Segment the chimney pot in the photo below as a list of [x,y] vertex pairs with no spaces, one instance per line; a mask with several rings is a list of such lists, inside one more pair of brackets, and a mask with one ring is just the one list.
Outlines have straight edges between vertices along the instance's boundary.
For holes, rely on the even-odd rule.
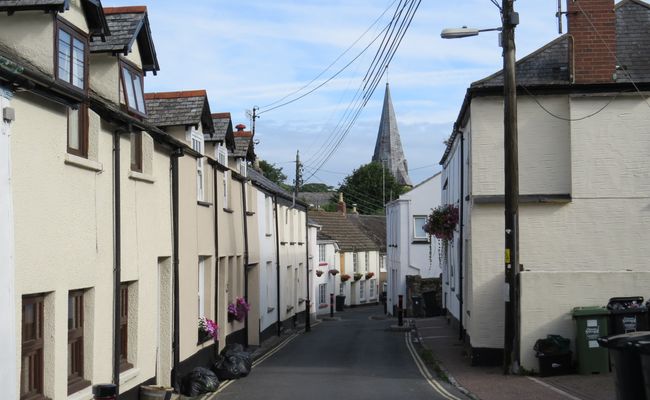
[[239,124],[234,127],[238,130],[236,131],[244,131],[246,127],[247,126],[243,124]]

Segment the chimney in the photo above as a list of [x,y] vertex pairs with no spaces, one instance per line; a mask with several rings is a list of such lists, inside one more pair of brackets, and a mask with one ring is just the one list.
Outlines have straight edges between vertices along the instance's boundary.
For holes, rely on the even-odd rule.
[[346,213],[346,205],[343,199],[343,194],[341,191],[339,194],[339,198],[337,206],[337,211],[345,215]]
[[357,208],[357,204],[355,203],[353,203],[352,215],[353,214],[358,214]]
[[245,130],[246,126],[247,125],[241,124],[239,124],[234,127],[236,128],[238,132],[243,132]]
[[614,0],[567,0],[567,10],[568,32],[573,38],[571,46],[572,50],[571,58],[573,79],[575,83],[581,84],[614,82],[614,75],[616,71],[616,20]]

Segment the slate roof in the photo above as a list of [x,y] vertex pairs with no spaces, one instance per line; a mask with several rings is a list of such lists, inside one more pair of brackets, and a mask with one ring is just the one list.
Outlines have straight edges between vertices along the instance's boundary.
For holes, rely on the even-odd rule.
[[[33,10],[38,10],[64,12],[70,8],[70,0],[0,0],[0,12],[7,12],[12,13],[16,11]],[[91,36],[100,36],[109,35],[110,33],[104,13],[101,0],[82,0],[83,4],[83,9]]]
[[230,112],[225,112],[223,113],[215,113],[211,115],[214,127],[214,134],[211,138],[209,135],[206,135],[205,140],[208,141],[215,141],[224,142],[228,134],[232,135],[233,131],[232,121]]
[[158,71],[159,67],[148,20],[147,9],[145,6],[135,6],[131,7],[125,7],[105,8],[106,18],[111,34],[102,41],[94,40],[90,45],[90,52],[96,52],[129,53],[134,43],[137,41],[143,65],[144,71]]
[[386,219],[385,215],[372,215],[348,214],[348,218],[359,226],[375,243],[379,248],[380,252],[385,253],[386,251]]
[[250,157],[253,153],[252,152],[252,142],[253,136],[252,132],[248,131],[234,131],[234,142],[235,146],[234,150],[232,154],[235,157],[239,157],[251,159]]
[[336,192],[299,192],[298,197],[307,203],[311,206],[318,208],[330,203],[331,199],[335,199],[332,201],[336,202]]
[[247,172],[250,179],[257,185],[270,192],[283,195],[290,198],[291,194],[284,190],[283,188],[267,178],[260,172],[252,168],[248,168]]
[[311,211],[308,217],[322,227],[319,231],[317,235],[318,240],[335,240],[342,251],[366,251],[379,250],[379,247],[360,226],[351,219],[352,216],[347,215],[337,212]]
[[206,91],[202,90],[197,90],[193,91],[152,93],[146,93],[145,98],[148,122],[159,127],[202,124],[204,134],[214,134],[214,129]]
[[[616,17],[616,56],[621,65],[635,82],[650,82],[650,5],[640,0],[624,0],[615,5]],[[570,35],[566,34],[561,36],[527,56],[517,61],[516,66],[517,83],[524,86],[545,85],[570,84],[570,56],[569,45]],[[471,84],[471,88],[492,87],[498,87],[503,85],[503,71],[498,72]],[[629,77],[620,70],[617,74],[617,82],[630,82]]]

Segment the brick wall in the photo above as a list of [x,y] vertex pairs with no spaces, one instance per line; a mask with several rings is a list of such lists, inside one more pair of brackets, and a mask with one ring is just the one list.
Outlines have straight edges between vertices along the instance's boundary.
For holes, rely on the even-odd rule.
[[574,37],[573,48],[573,69],[575,83],[601,83],[612,82],[616,64],[616,21],[614,9],[614,0],[567,0],[567,6],[568,32]]

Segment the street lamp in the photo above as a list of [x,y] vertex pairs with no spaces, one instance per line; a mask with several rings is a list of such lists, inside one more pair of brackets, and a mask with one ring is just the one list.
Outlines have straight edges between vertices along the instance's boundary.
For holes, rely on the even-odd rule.
[[484,31],[501,31],[501,40],[503,51],[504,94],[504,177],[505,235],[505,290],[507,294],[505,301],[504,361],[503,368],[505,374],[518,372],[519,366],[519,307],[517,281],[517,276],[519,272],[519,257],[518,206],[519,200],[518,155],[517,108],[515,68],[515,40],[514,30],[519,21],[518,15],[513,8],[514,0],[503,0],[500,8],[502,20],[502,27],[490,29],[474,29],[465,27],[454,29],[444,29],[441,33],[441,38],[448,39],[475,36]]

